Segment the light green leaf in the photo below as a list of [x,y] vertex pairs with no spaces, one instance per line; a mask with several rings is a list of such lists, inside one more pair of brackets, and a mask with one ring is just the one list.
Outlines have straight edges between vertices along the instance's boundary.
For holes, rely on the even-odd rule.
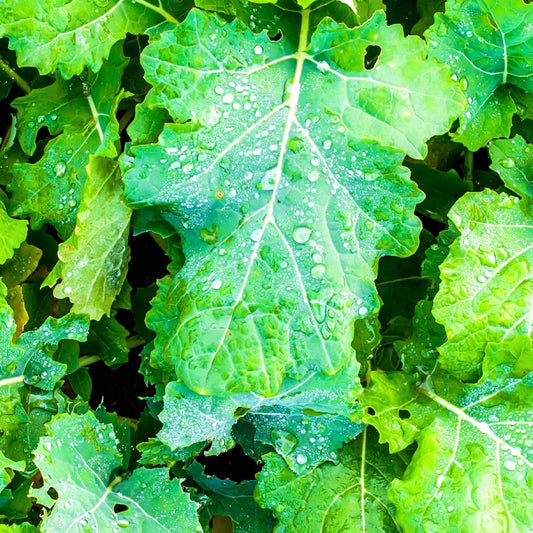
[[276,517],[280,522],[274,531],[290,533],[312,532],[335,533],[358,533],[365,531],[389,533],[400,531],[393,514],[393,508],[386,500],[386,492],[392,480],[402,474],[404,464],[398,456],[390,456],[383,447],[374,442],[373,436],[365,431],[357,440],[345,446],[339,455],[339,464],[324,463],[305,475],[299,476],[290,470],[279,456],[270,453],[264,457],[265,465],[259,475],[255,497],[261,506],[272,509]]
[[28,221],[23,220],[17,220],[12,218],[7,214],[4,203],[0,196],[0,265],[13,256],[14,250],[19,247],[26,238]]
[[424,397],[420,401],[415,402],[419,395],[416,390],[417,378],[404,372],[389,372],[373,371],[370,375],[370,385],[365,389],[360,397],[360,402],[365,409],[364,422],[372,425],[380,434],[379,443],[388,443],[391,454],[399,452],[414,442],[421,428],[432,420],[435,416]]
[[[404,153],[369,141],[374,139],[418,157],[425,153],[425,139],[446,129],[464,104],[457,85],[449,80],[447,69],[427,60],[424,42],[415,37],[403,38],[400,27],[387,27],[381,11],[360,28],[350,30],[329,20],[323,21],[312,38],[309,34],[309,11],[302,11],[298,48],[287,38],[273,43],[265,33],[254,34],[238,21],[224,25],[217,17],[193,10],[184,23],[144,49],[142,60],[148,81],[154,86],[151,102],[167,109],[177,124],[165,126],[158,144],[133,147],[124,161],[127,200],[137,209],[156,205],[184,237],[185,266],[174,278],[163,279],[147,323],[157,332],[151,364],[175,373],[193,391],[221,396],[251,390],[267,396],[277,393],[285,376],[298,379],[314,369],[331,374],[339,371],[350,357],[354,318],[370,315],[379,305],[374,284],[377,260],[383,255],[408,255],[415,249],[419,223],[411,214],[421,197],[400,165]],[[382,47],[382,56],[373,70],[364,68],[364,54],[369,43]],[[397,129],[398,116],[402,116],[402,130]]]
[[460,119],[460,125],[453,139],[462,143],[470,150],[476,151],[493,138],[509,136],[512,118],[517,109],[510,92],[509,85],[515,86],[529,92],[533,92],[533,38],[530,30],[533,23],[533,6],[524,4],[523,0],[510,0],[503,2],[496,0],[447,0],[445,14],[435,14],[435,24],[425,33],[430,45],[430,56],[450,65],[456,79],[462,80],[467,98],[467,107]]
[[437,321],[445,326],[448,340],[439,348],[441,364],[460,379],[471,380],[479,377],[484,351],[488,342],[496,342],[524,334],[530,336],[533,319],[533,283],[531,277],[533,258],[533,221],[530,203],[486,189],[482,192],[465,194],[450,211],[449,219],[461,234],[449,248],[449,254],[440,267],[441,279],[440,287],[434,302],[433,313]]
[[166,20],[175,20],[155,3],[148,0],[43,0],[38,3],[19,1],[0,0],[0,10],[3,15],[0,25],[0,37],[7,36],[10,41],[10,47],[16,50],[19,66],[36,66],[42,74],[53,73],[57,68],[62,76],[67,79],[82,73],[85,67],[89,67],[94,73],[101,69],[103,61],[108,57],[111,47],[129,33],[142,33],[148,28]]
[[450,531],[509,531],[526,533],[530,528],[533,509],[533,491],[530,481],[533,471],[533,444],[530,430],[533,411],[532,397],[533,375],[529,374],[524,379],[498,380],[486,380],[481,385],[468,387],[465,395],[455,396],[454,388],[428,385],[418,389],[420,395],[431,401],[436,418],[417,435],[418,447],[402,479],[394,481],[388,495],[395,507],[397,520],[404,531],[446,533]]
[[533,203],[533,147],[525,142],[521,136],[517,135],[511,139],[503,139],[494,141],[490,144],[489,153],[492,163],[490,167],[498,173],[507,187],[518,194],[529,203]]
[[131,210],[124,201],[120,173],[117,162],[110,159],[91,157],[87,169],[87,179],[82,194],[82,200],[78,214],[74,232],[59,248],[58,253],[59,261],[45,281],[44,285],[53,286],[58,280],[62,280],[54,289],[54,295],[58,298],[68,297],[73,304],[71,312],[88,314],[91,319],[99,320],[105,313],[109,316],[112,303],[120,291],[126,275],[129,258],[129,248],[127,243]]
[[[48,436],[41,439],[37,448],[35,462],[43,476],[44,488],[32,491],[40,503],[53,508],[45,514],[41,527],[43,533],[65,531],[83,533],[90,529],[141,533],[174,531],[201,532],[196,513],[196,506],[183,491],[177,478],[170,480],[167,469],[138,469],[127,479],[112,475],[113,470],[122,464],[122,456],[117,450],[117,441],[112,425],[99,423],[91,411],[82,416],[72,415],[57,415],[48,425]],[[46,492],[52,487],[57,491],[58,501],[51,500]],[[122,511],[114,510],[115,505],[127,506],[127,510]]]
[[295,472],[304,472],[324,461],[336,460],[336,451],[346,442],[356,437],[363,429],[361,424],[357,424],[361,413],[354,400],[360,389],[357,378],[358,365],[352,359],[352,364],[335,376],[326,376],[315,373],[300,381],[286,379],[279,393],[272,397],[262,397],[254,393],[241,393],[226,397],[204,396],[191,391],[181,383],[173,382],[167,385],[163,410],[159,417],[164,424],[157,437],[173,450],[190,446],[196,443],[212,443],[209,454],[217,454],[234,446],[233,429],[239,418],[254,425],[256,442],[273,447]]
[[116,143],[119,139],[118,124],[115,114],[119,103],[123,97],[120,78],[127,63],[119,44],[112,51],[109,59],[97,74],[88,74],[86,81],[76,80],[65,81],[58,76],[52,85],[39,89],[34,89],[29,95],[16,99],[13,104],[18,110],[20,146],[29,154],[34,154],[36,137],[42,128],[47,127],[53,136],[45,146],[43,157],[33,163],[20,163],[12,165],[14,176],[8,187],[13,196],[10,206],[13,214],[29,216],[33,228],[38,228],[45,222],[54,223],[61,237],[66,238],[73,228],[83,186],[87,178],[86,168],[91,154],[114,158],[117,154]]

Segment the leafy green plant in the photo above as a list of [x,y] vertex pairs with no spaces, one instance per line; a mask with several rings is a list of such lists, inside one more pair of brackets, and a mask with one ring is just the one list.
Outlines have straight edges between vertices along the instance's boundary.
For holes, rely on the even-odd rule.
[[0,99],[2,103],[0,167],[0,531],[37,532],[358,532],[531,532],[533,461],[533,170],[533,6],[520,0],[358,1],[72,0],[0,1]]

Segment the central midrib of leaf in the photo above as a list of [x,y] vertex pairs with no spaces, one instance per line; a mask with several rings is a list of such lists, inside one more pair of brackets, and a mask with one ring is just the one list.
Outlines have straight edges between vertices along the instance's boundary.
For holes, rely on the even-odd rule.
[[[304,62],[308,58],[306,51],[308,44],[309,22],[310,10],[306,9],[301,12],[302,19],[297,52],[292,57],[296,59],[295,73],[288,100],[276,110],[278,111],[287,106],[289,111],[282,138],[279,155],[274,176],[274,184],[271,198],[268,204],[268,210],[263,222],[257,239],[253,247],[248,266],[239,291],[233,306],[234,311],[242,300],[249,278],[262,243],[264,234],[269,223],[275,225],[275,219],[273,213],[277,195],[283,174],[283,165],[288,145],[291,129],[295,121],[301,87],[301,80]],[[224,343],[227,334],[231,323],[233,312],[228,321],[223,335],[221,335],[219,344],[214,353],[218,353]]]

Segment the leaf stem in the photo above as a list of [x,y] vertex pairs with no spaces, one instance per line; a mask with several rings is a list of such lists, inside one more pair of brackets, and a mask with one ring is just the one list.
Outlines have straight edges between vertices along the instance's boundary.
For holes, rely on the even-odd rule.
[[361,529],[364,533],[366,530],[366,525],[365,502],[365,497],[366,493],[365,486],[365,472],[366,462],[367,426],[363,431],[362,439],[361,460],[360,486],[361,492]]
[[470,191],[473,191],[473,181],[474,161],[474,157],[473,159],[474,153],[469,150],[465,150],[464,162],[466,169],[465,177],[465,181]]
[[104,359],[101,356],[97,355],[86,355],[84,356],[79,357],[78,362],[78,366],[79,368],[84,367]]
[[139,335],[132,335],[126,339],[126,344],[128,348],[130,350],[136,347],[144,345],[146,342],[144,338],[143,338]]
[[17,377],[2,379],[4,380],[0,380],[0,387],[7,386],[12,384],[19,383],[24,381],[24,376],[22,375]]
[[156,6],[150,3],[145,0],[134,0],[135,2],[136,3],[144,6],[158,13],[164,18],[168,21],[177,24],[180,22],[176,19],[160,6]]
[[0,56],[0,67],[7,75],[10,78],[27,94],[31,93],[31,88],[29,84],[6,62]]

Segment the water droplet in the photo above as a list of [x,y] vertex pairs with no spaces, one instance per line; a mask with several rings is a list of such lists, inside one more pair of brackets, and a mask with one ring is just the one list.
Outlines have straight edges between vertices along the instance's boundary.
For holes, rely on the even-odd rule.
[[298,454],[296,458],[297,463],[301,465],[305,464],[307,462],[307,458],[306,456],[302,454]]
[[234,95],[230,93],[228,93],[224,95],[222,99],[224,103],[225,103],[229,104],[233,102],[234,98]]
[[318,63],[317,64],[317,68],[320,72],[325,73],[329,71],[331,67],[330,66],[327,61],[322,61]]
[[316,264],[311,270],[311,276],[316,279],[322,278],[326,271],[326,267],[322,264]]
[[514,461],[508,460],[504,462],[503,465],[506,469],[511,471],[515,470],[516,466],[516,464]]
[[515,166],[515,161],[511,158],[504,158],[500,163],[503,167],[507,168],[511,168]]
[[259,241],[261,239],[262,235],[262,229],[258,228],[254,230],[253,230],[250,235],[250,239],[255,242]]
[[363,306],[364,307],[360,307],[359,311],[358,311],[361,316],[365,315],[368,311],[368,309],[367,308]]
[[312,232],[309,228],[302,226],[295,228],[295,229],[293,233],[293,237],[296,242],[302,244],[308,241]]
[[213,281],[211,286],[212,286],[213,289],[218,290],[222,285],[222,281],[217,279]]
[[257,45],[254,49],[254,53],[257,55],[259,55],[263,52],[263,48],[261,46]]
[[309,181],[313,182],[317,181],[319,177],[319,172],[316,170],[312,170],[308,175],[308,177]]
[[65,163],[61,162],[55,165],[54,170],[57,176],[59,176],[65,173],[66,169],[66,167]]

